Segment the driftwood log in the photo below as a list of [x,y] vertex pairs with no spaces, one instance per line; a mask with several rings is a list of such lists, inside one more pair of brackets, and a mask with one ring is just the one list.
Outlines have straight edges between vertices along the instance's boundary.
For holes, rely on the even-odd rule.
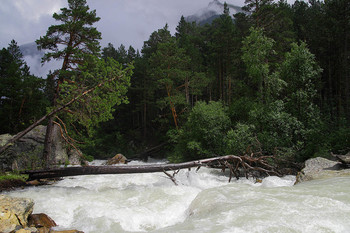
[[[274,167],[268,164],[267,159],[272,158],[272,156],[266,156],[254,157],[253,154],[249,156],[248,155],[242,156],[229,155],[205,159],[187,162],[175,164],[159,164],[137,165],[100,166],[93,166],[73,167],[26,171],[24,174],[28,174],[29,176],[28,180],[63,177],[70,176],[86,175],[109,174],[119,174],[142,173],[164,172],[176,185],[174,177],[178,170],[183,169],[197,167],[198,170],[201,166],[219,168],[223,170],[229,169],[230,173],[229,182],[234,175],[238,179],[240,175],[241,171],[243,171],[246,177],[253,174],[253,177],[257,170],[260,174],[281,176],[274,168]],[[174,171],[173,175],[169,175],[168,171]]]

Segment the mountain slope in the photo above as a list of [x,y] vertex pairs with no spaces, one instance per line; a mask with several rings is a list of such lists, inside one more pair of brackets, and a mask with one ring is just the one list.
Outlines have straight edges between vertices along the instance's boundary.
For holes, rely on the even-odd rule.
[[54,60],[47,62],[43,65],[41,63],[41,59],[44,55],[44,51],[43,50],[39,51],[37,48],[37,44],[34,42],[30,43],[19,46],[19,47],[23,55],[23,57],[27,64],[30,68],[30,72],[36,76],[44,78],[46,78],[46,77],[50,70],[52,71],[59,68],[61,63],[61,62]]
[[[209,3],[207,7],[200,10],[196,13],[192,15],[185,17],[185,20],[189,22],[195,22],[201,25],[208,23],[210,24],[213,20],[217,18],[223,13],[224,9],[224,4],[222,3],[218,0],[213,0],[213,1]],[[241,7],[230,4],[228,4],[229,9],[230,11],[230,15],[232,15],[242,11]]]

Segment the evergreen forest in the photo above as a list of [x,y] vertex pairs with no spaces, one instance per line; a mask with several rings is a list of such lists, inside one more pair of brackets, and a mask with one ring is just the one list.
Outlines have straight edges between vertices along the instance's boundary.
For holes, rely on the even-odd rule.
[[[194,22],[187,22],[184,16],[180,18],[174,36],[166,25],[150,34],[140,51],[128,45],[113,45],[113,41],[105,48],[100,47],[101,34],[92,25],[100,19],[95,11],[90,11],[84,0],[68,0],[69,8],[63,8],[61,14],[55,13],[53,17],[64,24],[50,26],[46,35],[36,41],[39,48],[48,51],[43,58],[43,63],[53,59],[63,61],[61,69],[52,72],[43,78],[32,76],[15,40],[0,51],[0,134],[8,133],[16,134],[26,128],[44,115],[90,88],[99,87],[104,84],[103,88],[93,89],[92,94],[77,101],[69,108],[46,120],[45,125],[60,124],[73,144],[81,150],[86,158],[105,159],[120,153],[131,159],[135,158],[144,159],[150,156],[167,159],[172,162],[179,162],[225,155],[237,155],[248,154],[258,151],[267,155],[274,155],[288,162],[302,162],[309,158],[318,156],[327,157],[330,153],[345,154],[350,150],[350,2],[346,0],[323,0],[295,1],[292,5],[283,0],[246,0],[242,12],[232,15],[226,3],[221,15],[209,24],[201,25]],[[70,30],[77,33],[74,39],[65,41],[68,37],[57,37]],[[68,22],[75,13],[81,17],[73,28]],[[45,147],[43,153],[49,153]]]

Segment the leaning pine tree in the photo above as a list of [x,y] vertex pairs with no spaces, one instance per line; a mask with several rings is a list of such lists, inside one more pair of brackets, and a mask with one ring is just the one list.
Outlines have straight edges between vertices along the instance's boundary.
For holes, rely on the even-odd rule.
[[[53,131],[53,125],[56,124],[60,126],[62,135],[65,134],[64,139],[74,146],[74,141],[68,134],[65,121],[70,123],[75,130],[84,128],[88,131],[99,122],[107,120],[112,118],[113,106],[127,101],[125,95],[130,84],[130,77],[132,73],[132,67],[131,65],[124,69],[115,60],[109,60],[105,61],[99,58],[101,33],[92,25],[100,19],[96,14],[95,10],[90,11],[88,6],[85,0],[68,0],[68,8],[62,8],[60,14],[54,13],[53,18],[62,23],[48,27],[47,34],[36,41],[38,48],[47,51],[42,59],[42,63],[48,62],[52,59],[62,61],[62,65],[60,69],[54,71],[49,77],[52,106],[52,110],[58,109],[71,100],[75,100],[69,107],[65,107],[64,110],[51,115],[48,120],[44,149],[44,156],[47,166],[50,166],[51,146]],[[82,95],[89,90],[89,95]]]

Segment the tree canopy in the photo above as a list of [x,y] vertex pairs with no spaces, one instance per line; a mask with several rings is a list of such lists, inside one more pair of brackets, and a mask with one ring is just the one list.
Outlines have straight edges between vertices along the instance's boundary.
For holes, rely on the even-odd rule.
[[[247,0],[242,12],[233,15],[225,3],[222,14],[210,24],[200,25],[194,22],[187,22],[185,17],[180,18],[175,34],[171,34],[168,25],[153,32],[145,42],[141,50],[122,44],[115,47],[111,42],[101,52],[99,42],[101,35],[93,25],[100,19],[94,10],[91,11],[84,0],[68,0],[68,7],[53,15],[59,24],[50,26],[45,36],[37,40],[38,46],[46,51],[43,62],[53,59],[62,61],[62,67],[48,76],[45,86],[45,96],[35,101],[50,99],[50,110],[63,105],[67,101],[96,85],[103,84],[92,93],[71,105],[66,111],[58,113],[51,121],[71,128],[72,134],[83,133],[86,144],[82,145],[83,152],[101,158],[121,152],[131,157],[144,151],[157,151],[152,156],[166,157],[172,161],[184,161],[215,156],[222,154],[241,154],[257,152],[263,155],[274,155],[286,161],[299,162],[314,156],[327,156],[330,152],[345,153],[350,150],[350,135],[349,16],[350,2],[345,0],[309,1],[296,1],[291,5],[285,1],[257,0]],[[23,113],[22,102],[27,103],[29,96],[41,96],[44,83],[31,76],[15,46],[0,50],[1,93],[1,119],[3,130],[22,130],[15,122]],[[36,87],[30,91],[23,87],[25,78]],[[37,115],[28,110],[28,119],[34,119]],[[148,150],[159,145],[167,145],[158,150]],[[5,120],[5,110],[11,117]],[[43,112],[47,105],[40,105]]]

